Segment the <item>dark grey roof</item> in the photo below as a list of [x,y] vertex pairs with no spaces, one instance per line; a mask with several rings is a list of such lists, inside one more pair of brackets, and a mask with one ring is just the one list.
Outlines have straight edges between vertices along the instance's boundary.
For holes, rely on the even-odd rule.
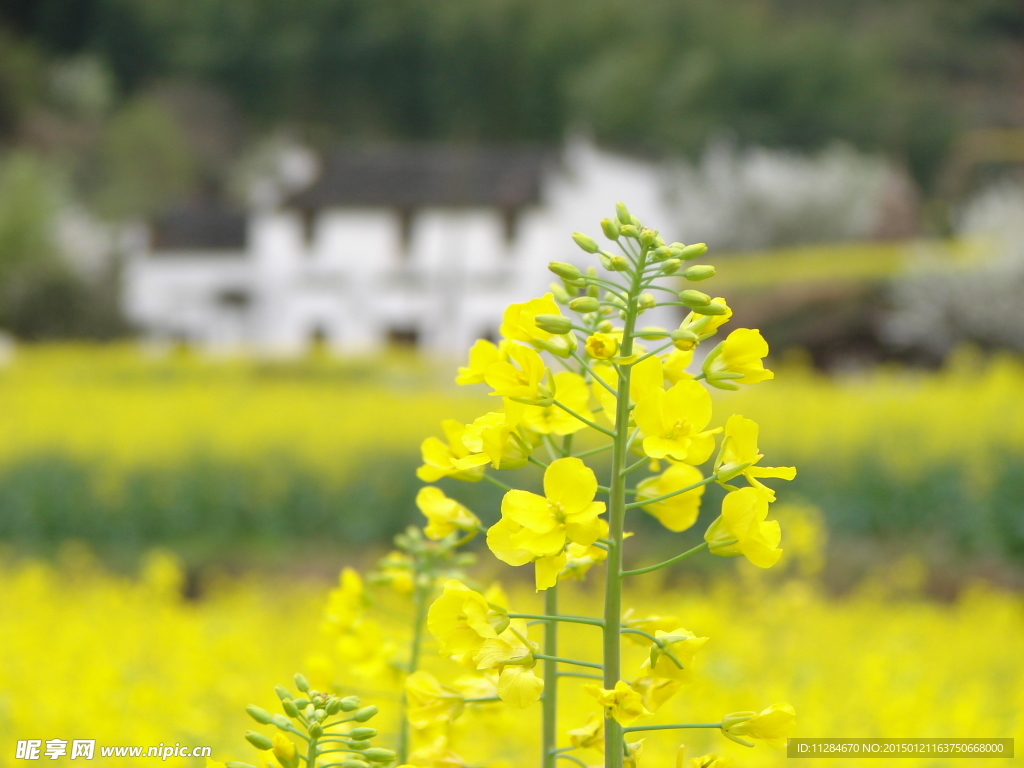
[[427,206],[481,206],[516,209],[538,201],[543,170],[554,161],[555,154],[539,148],[518,146],[487,147],[429,144],[396,144],[342,148],[329,156],[317,181],[288,200],[288,206],[308,210],[329,207],[365,206],[409,209]]
[[174,250],[244,250],[246,246],[247,220],[246,214],[231,208],[215,198],[202,198],[176,207],[154,220],[151,227],[151,247],[154,252]]

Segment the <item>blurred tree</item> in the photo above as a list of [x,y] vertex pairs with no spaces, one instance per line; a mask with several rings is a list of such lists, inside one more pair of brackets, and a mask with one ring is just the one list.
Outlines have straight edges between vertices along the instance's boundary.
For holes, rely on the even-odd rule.
[[190,191],[194,175],[194,164],[183,132],[170,111],[159,102],[150,98],[142,97],[129,103],[111,118],[101,139],[98,199],[98,208],[108,215],[117,218],[154,215]]

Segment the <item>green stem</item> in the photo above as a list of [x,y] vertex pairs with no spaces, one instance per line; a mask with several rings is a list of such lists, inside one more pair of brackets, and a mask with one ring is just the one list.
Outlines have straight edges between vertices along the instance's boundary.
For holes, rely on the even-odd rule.
[[588,679],[603,680],[603,676],[585,673],[571,672],[558,672],[557,675],[560,678],[564,677],[583,678]]
[[549,656],[545,654],[540,654],[534,653],[533,656],[535,659],[546,660],[551,660],[555,662],[572,664],[574,665],[597,669],[602,669],[602,665],[600,664],[555,656]]
[[497,487],[507,492],[508,491],[513,490],[511,486],[504,483],[496,479],[485,473],[482,478],[486,480]]
[[648,567],[624,571],[620,574],[623,576],[635,576],[651,572],[671,565],[682,560],[691,555],[708,548],[708,542],[702,542],[701,544],[674,557],[662,562]]
[[667,730],[697,728],[711,728],[716,729],[721,728],[722,723],[702,723],[700,724],[675,724],[636,726],[624,728],[623,732],[651,731],[658,730]]
[[693,490],[716,480],[719,475],[713,474],[701,481],[677,490],[658,496],[629,503],[625,506],[628,509],[644,506],[662,501]]
[[[614,438],[609,499],[609,550],[607,560],[603,634],[604,689],[613,689],[620,678],[621,652],[620,625],[621,621],[622,549],[624,523],[627,506],[625,482],[626,452],[629,439],[630,391],[631,366],[619,367]],[[620,355],[627,358],[632,354],[634,329],[638,312],[637,304],[643,277],[643,267],[647,251],[641,248],[627,303]],[[623,733],[621,725],[615,719],[605,716],[605,768],[623,768]]]
[[625,468],[622,472],[624,476],[629,474],[646,463],[650,461],[650,457],[644,457]]
[[564,753],[560,753],[554,756],[555,759],[564,759],[569,760],[575,763],[583,768],[588,768],[587,764],[580,759],[572,755]]
[[577,458],[581,458],[604,452],[612,448],[614,444],[611,443],[578,453],[573,455]]
[[577,352],[574,351],[569,354],[583,367],[583,369],[590,373],[593,378],[593,380],[597,382],[609,392],[615,394],[616,390],[595,372]]
[[538,614],[518,613],[508,613],[509,618],[536,619],[550,623],[557,621],[571,623],[588,624],[598,626],[603,626],[604,622],[599,619],[558,614],[557,616],[547,613],[542,615]]
[[[417,670],[422,642],[422,637],[429,596],[429,588],[417,587],[414,593],[415,611],[414,622],[407,669],[407,673],[411,674]],[[401,699],[400,720],[397,751],[399,765],[407,763],[410,741],[409,723],[406,715],[407,701],[403,691]]]
[[577,413],[558,401],[554,399],[553,404],[568,413],[575,418],[589,426],[593,429],[611,437],[615,437],[615,433],[584,417]]
[[315,768],[317,756],[317,738],[313,738],[311,737],[309,741],[306,760],[307,766],[310,768]]
[[467,698],[463,700],[465,704],[466,703],[489,703],[501,701],[501,698],[498,696],[493,696],[491,697]]
[[557,584],[545,590],[544,605],[545,615],[550,618],[544,623],[544,639],[543,646],[546,657],[543,663],[543,674],[545,685],[542,706],[542,768],[554,768],[556,761],[553,752],[557,742],[557,621],[552,619],[558,616]]
[[684,669],[683,665],[676,655],[667,646],[664,641],[651,634],[639,629],[630,627],[625,627],[620,630],[620,634],[634,634],[645,637],[650,640],[661,649],[661,651],[680,669]]

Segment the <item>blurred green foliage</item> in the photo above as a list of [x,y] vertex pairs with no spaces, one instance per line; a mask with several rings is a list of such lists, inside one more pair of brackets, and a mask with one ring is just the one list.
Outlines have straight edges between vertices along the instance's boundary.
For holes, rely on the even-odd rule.
[[[82,540],[109,561],[129,565],[152,546],[173,548],[194,566],[219,561],[285,562],[297,549],[354,552],[387,546],[392,536],[407,525],[422,521],[413,501],[421,484],[415,477],[416,456],[369,456],[347,483],[338,484],[284,456],[272,456],[256,466],[198,456],[184,466],[135,468],[114,491],[97,487],[95,467],[57,454],[26,458],[0,471],[0,540],[21,553],[52,553],[64,540]],[[851,541],[869,542],[876,557],[890,549],[916,549],[946,561],[1024,560],[1024,455],[1007,455],[993,469],[990,483],[980,489],[960,466],[938,466],[914,478],[896,477],[867,458],[838,476],[830,466],[802,463],[797,479],[787,489],[792,500],[803,498],[823,509],[838,563]],[[441,481],[448,491],[479,513],[487,526],[500,505],[501,492],[488,484]],[[659,545],[669,552],[679,548],[652,517],[637,513],[630,521],[631,530],[660,534],[642,555],[649,559]],[[711,485],[706,495],[704,516],[719,505],[722,491]],[[523,469],[526,488],[538,479]],[[702,522],[682,537],[700,536]]]
[[161,78],[183,78],[218,86],[256,126],[300,125],[325,141],[339,135],[502,140],[558,140],[572,124],[591,125],[600,139],[629,147],[694,151],[725,130],[743,142],[811,148],[836,137],[906,158],[920,181],[928,182],[955,132],[965,126],[1013,121],[1024,40],[1024,6],[1015,0],[445,0],[135,0],[5,0],[0,6],[0,23],[33,49],[0,53],[0,110],[14,110],[34,73],[25,69],[25,57],[95,55],[112,70],[123,97],[134,95]]

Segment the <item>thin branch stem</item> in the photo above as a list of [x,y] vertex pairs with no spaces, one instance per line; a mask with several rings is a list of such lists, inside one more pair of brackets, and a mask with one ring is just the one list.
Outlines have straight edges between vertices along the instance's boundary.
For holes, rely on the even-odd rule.
[[712,482],[718,478],[718,474],[715,473],[700,481],[691,485],[665,494],[640,501],[637,501],[626,504],[626,508],[629,509],[640,507],[659,502],[685,493]]
[[513,618],[534,619],[547,622],[557,621],[569,623],[586,624],[604,627],[604,623],[601,619],[560,614],[556,615],[544,615],[524,613],[508,613],[509,618]]
[[597,431],[614,438],[615,437],[615,433],[580,415],[557,400],[552,403],[579,420]]
[[634,726],[623,728],[623,732],[630,732],[680,729],[701,728],[718,729],[722,727],[722,723],[696,723],[692,724],[672,724],[658,725]]
[[597,669],[603,669],[601,664],[594,663],[560,657],[534,653],[533,658],[542,660],[549,659],[557,662]]
[[651,572],[674,564],[682,560],[691,555],[708,548],[708,542],[702,542],[701,544],[674,557],[655,565],[637,569],[622,571],[622,576],[635,576]]

